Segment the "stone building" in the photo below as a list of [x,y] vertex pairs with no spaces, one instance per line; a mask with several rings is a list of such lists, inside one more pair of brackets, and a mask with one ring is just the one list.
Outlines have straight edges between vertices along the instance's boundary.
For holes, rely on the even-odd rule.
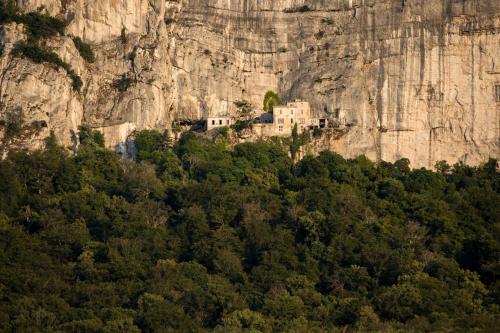
[[208,117],[206,123],[206,130],[209,131],[215,128],[228,127],[234,124],[234,120],[230,117],[225,115],[220,115],[218,116]]
[[311,112],[310,105],[308,102],[300,100],[293,101],[284,106],[275,106],[273,112],[273,122],[275,135],[290,135],[296,123],[298,132],[299,134],[312,125],[311,120]]
[[[297,126],[297,131],[299,134],[309,129],[320,128],[325,128],[328,124],[328,119],[315,118],[311,117],[311,108],[309,102],[298,99],[285,105],[274,106],[273,112],[263,113],[252,121],[252,129],[254,134],[259,137],[284,136],[291,136],[294,126]],[[235,119],[225,114],[221,114],[218,116],[211,116],[206,119],[206,130],[209,131],[213,129],[232,125],[235,123]]]
[[305,130],[320,126],[320,119],[311,117],[311,110],[309,102],[300,100],[296,100],[285,105],[275,106],[272,113],[263,113],[259,118],[258,116],[257,121],[253,126],[254,132],[259,136],[290,136],[295,125],[297,125],[297,130],[299,134]]

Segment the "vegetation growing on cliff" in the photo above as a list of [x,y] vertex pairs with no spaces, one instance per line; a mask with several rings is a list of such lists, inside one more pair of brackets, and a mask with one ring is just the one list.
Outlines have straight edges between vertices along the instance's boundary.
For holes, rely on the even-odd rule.
[[244,130],[250,128],[252,128],[252,121],[250,120],[236,120],[234,124],[229,127],[235,131],[235,132],[239,134],[240,133]]
[[298,129],[297,124],[295,124],[292,130],[292,134],[289,140],[289,144],[291,157],[294,162],[296,159],[296,157],[300,150],[300,148],[306,144],[308,140],[309,136],[307,132],[303,132],[302,134],[298,134]]
[[42,38],[47,38],[55,36],[59,34],[64,35],[65,26],[66,26],[65,22],[59,19],[42,12],[42,7],[38,12],[23,13],[18,11],[14,0],[2,0],[0,3],[0,24],[11,22],[15,22],[19,24],[24,24],[26,27],[26,31],[30,40],[38,40]]
[[135,81],[128,73],[124,73],[120,78],[114,81],[113,82],[113,87],[120,92],[126,92],[135,82]]
[[285,13],[300,13],[312,11],[312,10],[309,6],[305,5],[301,6],[300,6],[289,8],[287,8],[283,10]]
[[71,79],[72,81],[72,89],[79,92],[83,84],[83,83],[80,77],[72,68],[69,64],[64,61],[54,52],[45,49],[40,47],[36,44],[30,44],[23,42],[17,42],[12,51],[13,56],[23,57],[27,58],[36,63],[48,63],[56,66],[56,68],[63,68]]
[[499,266],[500,177],[495,159],[478,168],[440,163],[437,172],[410,169],[407,160],[375,165],[364,157],[347,160],[332,152],[323,152],[317,157],[307,157],[294,165],[282,148],[263,142],[238,144],[232,150],[189,133],[171,148],[163,134],[150,131],[138,134],[138,162],[124,161],[117,154],[104,148],[102,135],[82,127],[78,155],[70,156],[50,138],[45,151],[31,153],[13,152],[0,163],[0,331],[33,332],[431,332],[494,332],[498,326],[500,301]]
[[[64,35],[64,31],[66,26],[65,22],[59,19],[42,12],[42,7],[38,12],[23,13],[18,11],[14,0],[4,0],[0,2],[0,24],[14,22],[25,25],[28,39],[27,42],[19,42],[13,47],[12,56],[23,56],[37,63],[50,63],[65,70],[72,81],[73,90],[80,91],[83,83],[79,75],[72,69],[70,65],[62,60],[57,54],[43,46],[38,42],[42,39],[60,35]],[[95,60],[91,47],[87,44],[82,42],[80,38],[76,37],[73,40],[82,57],[87,61],[92,62]]]
[[75,46],[79,52],[80,56],[86,61],[90,63],[94,63],[95,61],[95,55],[90,44],[83,42],[81,38],[79,37],[74,37],[73,40]]
[[281,104],[281,100],[278,95],[278,94],[273,91],[267,91],[264,97],[264,111],[267,112],[273,112],[273,107]]

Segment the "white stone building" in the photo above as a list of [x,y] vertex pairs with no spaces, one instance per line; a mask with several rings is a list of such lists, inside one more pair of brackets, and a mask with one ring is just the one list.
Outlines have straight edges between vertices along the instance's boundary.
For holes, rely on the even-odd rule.
[[[311,118],[311,108],[309,102],[300,100],[296,100],[285,105],[274,106],[272,113],[262,113],[259,117],[255,118],[252,127],[254,134],[260,137],[283,136],[290,136],[296,124],[299,134],[309,129],[318,128],[323,128],[327,126],[327,119]],[[207,118],[207,131],[217,128],[226,126],[230,126],[236,123],[234,119],[226,115]]]
[[207,131],[209,131],[215,128],[228,127],[234,124],[234,119],[228,116],[215,116],[213,117],[208,117],[206,123],[206,127]]

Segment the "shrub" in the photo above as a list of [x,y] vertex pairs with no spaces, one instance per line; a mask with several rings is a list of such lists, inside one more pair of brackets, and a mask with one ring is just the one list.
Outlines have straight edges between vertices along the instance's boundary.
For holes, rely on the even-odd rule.
[[127,55],[127,59],[132,62],[134,62],[136,58],[137,54],[137,47],[133,47],[135,48]]
[[13,21],[15,18],[17,13],[17,9],[16,4],[14,0],[9,0],[5,1],[0,1],[0,23],[7,23]]
[[296,157],[298,152],[300,151],[300,147],[305,145],[308,141],[308,136],[307,132],[302,132],[302,134],[298,134],[298,129],[297,124],[295,124],[292,130],[292,134],[291,139],[289,143],[292,160],[295,160]]
[[79,138],[80,144],[85,145],[94,145],[100,147],[104,147],[105,143],[104,137],[102,133],[98,131],[94,130],[88,125],[82,125],[78,127],[79,131]]
[[124,26],[121,31],[120,39],[122,43],[122,44],[126,44],[128,42],[128,38],[126,34],[126,30]]
[[27,32],[29,37],[33,39],[37,40],[41,38],[46,38],[54,36],[58,34],[64,35],[65,23],[61,20],[50,16],[45,14],[35,13],[37,12],[33,12],[23,15],[17,15],[18,19],[16,22],[25,24],[27,28]]
[[80,77],[73,69],[70,69],[66,71],[72,80],[72,87],[74,91],[80,91],[82,86],[83,86],[83,82]]
[[223,127],[219,129],[219,133],[225,138],[227,139],[229,135],[229,127],[225,126],[226,127]]
[[176,22],[175,21],[173,18],[165,18],[164,21],[166,25],[169,25]]
[[285,14],[286,13],[290,13],[305,12],[312,11],[312,10],[309,6],[306,5],[302,6],[296,7],[284,9]]
[[36,120],[31,123],[31,124],[34,129],[39,130],[42,128],[46,128],[48,126],[46,121],[45,120],[41,120],[41,121]]
[[12,51],[12,55],[15,56],[20,57],[20,56],[28,58],[36,63],[41,63],[46,62],[54,64],[59,67],[63,67],[63,62],[57,54],[53,52],[44,50],[36,45],[29,45],[23,42],[18,42],[14,47]]
[[272,112],[274,107],[274,106],[282,104],[280,98],[277,93],[276,93],[273,91],[267,91],[264,98],[264,110],[267,112]]
[[167,131],[161,133],[155,130],[144,130],[137,133],[134,140],[134,143],[137,150],[137,161],[148,160],[154,160],[156,154],[154,153],[161,151],[166,151],[170,147],[171,143]]
[[238,100],[234,102],[234,104],[239,111],[239,115],[242,117],[248,117],[251,115],[252,109],[251,103],[245,100]]
[[22,129],[21,124],[20,124],[16,122],[12,122],[7,124],[6,129],[5,136],[8,138],[10,138],[20,133]]
[[126,92],[130,86],[134,83],[134,80],[127,74],[122,74],[122,77],[119,79],[114,81],[113,86],[120,92]]
[[0,2],[0,23],[14,22],[25,25],[29,39],[36,40],[43,38],[51,37],[59,34],[63,35],[65,28],[65,22],[61,20],[39,12],[31,12],[27,14],[20,13],[17,8],[15,0],[4,0]]
[[79,52],[80,56],[86,61],[90,63],[94,63],[95,61],[95,55],[90,45],[90,44],[83,42],[81,38],[79,37],[74,37],[73,40],[75,46]]
[[12,51],[12,55],[14,56],[27,58],[36,63],[49,63],[55,65],[57,68],[62,67],[67,72],[68,76],[72,79],[73,83],[73,90],[79,91],[83,84],[82,80],[71,67],[68,63],[64,62],[56,53],[43,49],[36,44],[30,45],[24,42],[17,42]]
[[248,120],[244,121],[238,120],[234,123],[236,124],[231,125],[231,128],[237,132],[238,133],[239,133],[243,130],[249,128],[251,128],[252,123]]
[[314,35],[317,40],[318,38],[318,40],[323,38],[325,36],[325,32],[321,30],[319,31]]

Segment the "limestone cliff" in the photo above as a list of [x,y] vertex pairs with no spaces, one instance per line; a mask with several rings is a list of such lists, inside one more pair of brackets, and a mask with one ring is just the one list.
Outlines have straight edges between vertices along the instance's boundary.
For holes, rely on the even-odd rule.
[[[62,142],[70,143],[71,133],[82,122],[103,130],[109,145],[114,146],[123,143],[134,130],[146,128],[169,128],[173,119],[200,118],[211,112],[233,111],[233,101],[244,98],[260,108],[263,94],[271,88],[287,99],[300,98],[309,100],[317,114],[327,113],[346,122],[349,129],[342,135],[316,143],[314,150],[332,149],[348,157],[364,154],[374,160],[394,160],[401,157],[408,157],[414,166],[432,167],[437,160],[461,161],[475,165],[489,157],[500,157],[500,105],[494,89],[500,84],[500,2],[495,0],[102,0],[18,0],[18,5],[26,11],[35,10],[43,5],[50,14],[67,20],[66,34],[46,42],[81,75],[84,85],[81,93],[74,93],[66,74],[49,66],[11,57],[8,51],[14,42],[23,38],[22,27],[12,23],[1,28],[0,40],[3,50],[0,60],[0,113],[3,118],[19,113],[26,124],[44,120],[48,126],[23,137],[17,144],[32,147],[39,146],[43,137],[53,129]],[[78,36],[91,43],[97,55],[95,64],[87,64],[79,56],[69,36]],[[131,78],[131,84],[126,91],[116,90],[116,84],[123,76]]]

